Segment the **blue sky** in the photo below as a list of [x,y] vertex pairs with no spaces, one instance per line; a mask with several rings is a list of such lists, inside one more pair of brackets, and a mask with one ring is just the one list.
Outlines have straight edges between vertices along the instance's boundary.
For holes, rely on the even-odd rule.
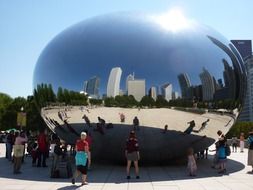
[[141,12],[155,14],[163,13],[175,7],[180,8],[186,17],[194,19],[199,22],[210,26],[222,34],[228,39],[249,39],[253,40],[253,29],[252,14],[253,0],[247,0],[179,0],[175,1],[171,0],[95,0],[42,0],[38,1],[30,0],[0,0],[0,91],[8,94],[13,97],[20,96],[26,96],[32,94],[32,85],[33,71],[37,60],[41,52],[48,42],[56,35],[64,29],[78,22],[90,17],[102,14],[114,12],[128,11]]

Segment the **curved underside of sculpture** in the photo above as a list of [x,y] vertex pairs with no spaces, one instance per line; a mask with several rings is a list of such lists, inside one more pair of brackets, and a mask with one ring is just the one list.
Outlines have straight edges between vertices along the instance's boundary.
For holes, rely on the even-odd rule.
[[[79,137],[81,132],[87,130],[90,134],[92,138],[92,144],[91,148],[92,156],[92,160],[96,162],[119,163],[125,163],[125,157],[124,153],[126,140],[131,130],[133,130],[133,119],[136,115],[140,123],[139,128],[136,132],[140,148],[141,162],[144,164],[164,164],[172,162],[185,157],[188,148],[192,147],[196,153],[197,152],[204,150],[214,143],[217,138],[217,131],[220,130],[225,134],[227,133],[234,123],[238,113],[226,113],[226,110],[211,112],[206,111],[206,113],[198,114],[174,109],[160,108],[149,109],[109,108],[105,107],[91,108],[77,106],[75,107],[52,107],[42,109],[42,116],[50,129],[55,132],[63,140],[69,144],[74,144]],[[100,132],[96,127],[98,122],[97,117],[103,118],[106,123]],[[190,135],[184,132],[189,126],[189,122],[193,120],[196,125]],[[91,123],[90,127],[83,119],[84,114],[88,117]],[[121,123],[120,116],[122,112],[125,116],[125,121]],[[164,125],[168,125],[168,130],[164,130]],[[209,120],[205,126],[201,125],[208,120]],[[61,115],[59,118],[59,112]]]

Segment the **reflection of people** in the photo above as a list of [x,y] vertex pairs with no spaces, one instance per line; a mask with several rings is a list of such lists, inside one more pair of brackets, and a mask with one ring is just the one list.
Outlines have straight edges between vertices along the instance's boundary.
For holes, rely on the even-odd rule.
[[244,144],[245,138],[244,137],[244,133],[241,133],[240,138],[240,151],[241,153],[244,152]]
[[67,121],[68,120],[64,120],[64,124],[66,125],[70,132],[75,134],[75,135],[79,136],[79,135],[75,130]]
[[122,123],[125,122],[125,115],[123,113],[119,113],[120,117],[120,120]]
[[192,129],[197,125],[195,125],[195,121],[193,120],[189,122],[186,124],[190,124],[188,128],[184,131],[184,133],[189,134],[191,134],[191,132],[196,132],[196,131]]
[[127,159],[127,169],[126,167],[127,175],[127,179],[130,179],[130,171],[131,163],[134,162],[135,172],[136,175],[136,179],[140,179],[139,174],[138,160],[140,159],[139,148],[138,141],[137,139],[134,131],[131,131],[129,137],[126,142],[125,154]]
[[98,117],[98,121],[100,125],[101,123],[102,127],[105,127],[106,122],[105,121],[105,120],[100,117]]
[[238,141],[236,136],[234,136],[233,138],[232,136],[231,142],[232,146],[232,150],[233,152],[237,152],[237,143]]
[[188,162],[187,166],[189,173],[190,176],[196,176],[197,168],[196,162],[193,149],[191,148],[189,148],[187,152]]
[[207,123],[211,120],[208,119],[202,123],[201,126],[201,128],[197,131],[199,132],[205,129],[207,125]]
[[139,130],[139,120],[136,115],[133,120],[134,131],[135,130]]
[[247,140],[249,144],[248,157],[248,165],[252,166],[252,174],[253,172],[253,132],[252,130],[249,134],[249,136]]
[[83,120],[84,118],[84,120],[89,127],[92,127],[90,121],[88,117],[84,114],[82,118]]
[[163,133],[166,133],[168,131],[168,127],[167,123],[164,127]]

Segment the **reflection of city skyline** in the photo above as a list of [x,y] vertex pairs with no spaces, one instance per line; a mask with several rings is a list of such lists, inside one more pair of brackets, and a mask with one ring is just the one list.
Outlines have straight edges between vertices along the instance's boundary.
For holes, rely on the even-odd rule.
[[[106,97],[115,97],[118,95],[133,95],[137,101],[140,101],[143,97],[147,95],[151,97],[155,100],[156,100],[157,96],[160,95],[162,96],[168,101],[179,98],[179,93],[175,91],[173,91],[173,85],[170,83],[166,83],[157,85],[153,85],[148,88],[148,90],[146,90],[146,80],[144,79],[138,79],[134,73],[127,75],[126,79],[125,90],[122,90],[120,87],[122,71],[123,70],[119,67],[115,67],[111,69],[108,79],[107,86]],[[97,99],[102,97],[100,93],[99,92],[100,78],[97,76],[95,76],[85,81],[84,82],[84,87],[83,89],[85,93],[87,93],[90,98],[92,98]]]
[[[149,95],[151,97],[155,100],[159,94],[161,95],[168,101],[180,98],[184,99],[202,101],[207,101],[227,99],[232,99],[236,98],[236,92],[235,72],[226,59],[221,59],[224,67],[223,75],[223,79],[217,79],[213,76],[210,73],[207,69],[203,67],[201,73],[199,73],[199,77],[201,82],[200,84],[192,84],[188,73],[180,73],[178,76],[178,80],[181,92],[181,97],[179,92],[173,91],[173,84],[168,82],[168,83],[157,85],[153,85],[146,89],[145,79],[137,79],[134,73],[127,75],[126,80],[125,90],[121,89],[120,87],[122,71],[121,67],[116,67],[112,68],[108,79],[107,86],[107,97],[115,97],[118,95],[133,95],[137,101],[141,100],[143,96]],[[99,93],[100,78],[97,76],[95,76],[84,82],[84,91],[92,98],[98,99],[102,97]]]
[[198,84],[192,85],[188,74],[186,73],[182,73],[178,75],[178,79],[181,90],[182,96],[183,99],[187,99],[191,100],[194,99],[200,101],[225,100],[223,99],[235,99],[235,88],[236,90],[235,81],[235,72],[233,68],[228,63],[224,58],[222,61],[224,66],[223,77],[223,81],[221,78],[217,79],[213,76],[210,73],[207,69],[203,67],[202,71],[199,75],[200,80],[202,84]]
[[[213,43],[215,45],[228,55],[233,66],[230,65],[228,60],[224,57],[221,61],[223,66],[222,78],[215,78],[207,68],[203,67],[201,72],[198,75],[200,82],[199,84],[196,84],[196,79],[193,85],[187,72],[177,74],[177,78],[181,92],[181,94],[175,91],[172,90],[175,85],[177,88],[177,84],[172,84],[171,81],[164,82],[163,84],[155,84],[154,86],[154,81],[151,81],[152,85],[147,86],[146,79],[137,79],[134,73],[127,75],[125,83],[125,89],[120,88],[122,71],[121,67],[113,67],[108,78],[106,96],[109,97],[114,97],[118,95],[133,95],[139,102],[142,97],[148,95],[154,99],[159,95],[161,95],[168,101],[179,98],[180,94],[182,99],[194,100],[203,101],[208,101],[228,99],[238,99],[242,98],[244,91],[243,92],[245,78],[242,74],[244,73],[242,66],[242,62],[239,56],[232,45],[227,46],[218,40],[210,36],[207,36]],[[98,98],[102,97],[99,93],[99,89],[100,81],[99,77],[95,78],[93,77],[86,82],[86,88],[84,88],[84,91],[91,95],[92,98]],[[92,86],[89,88],[87,87]]]

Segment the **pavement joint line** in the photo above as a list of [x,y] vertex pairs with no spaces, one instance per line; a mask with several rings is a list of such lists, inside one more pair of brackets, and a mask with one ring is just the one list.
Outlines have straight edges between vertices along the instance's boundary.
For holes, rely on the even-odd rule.
[[154,190],[154,185],[150,175],[149,168],[148,166],[147,169],[147,174],[150,182],[153,190]]
[[115,166],[113,166],[113,168],[111,170],[108,174],[105,180],[105,182],[104,182],[102,187],[101,190],[103,190],[105,186],[113,172],[115,168]]

